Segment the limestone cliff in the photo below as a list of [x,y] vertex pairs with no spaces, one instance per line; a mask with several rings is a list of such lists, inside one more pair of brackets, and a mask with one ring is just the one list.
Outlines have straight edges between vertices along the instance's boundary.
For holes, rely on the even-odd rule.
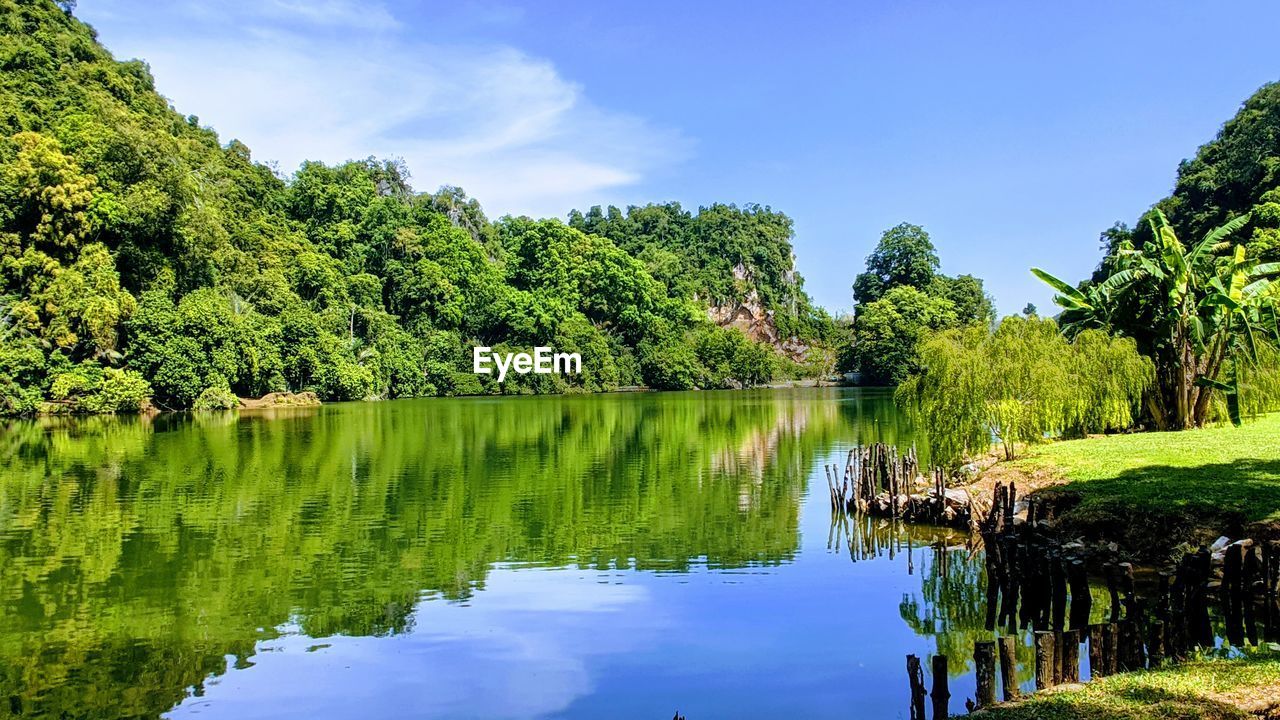
[[780,337],[774,318],[775,311],[765,308],[754,285],[750,270],[739,262],[733,269],[735,285],[746,290],[745,294],[735,300],[709,304],[708,313],[711,320],[720,326],[737,328],[753,340],[769,344],[793,360],[804,361],[810,346],[794,336],[784,338]]

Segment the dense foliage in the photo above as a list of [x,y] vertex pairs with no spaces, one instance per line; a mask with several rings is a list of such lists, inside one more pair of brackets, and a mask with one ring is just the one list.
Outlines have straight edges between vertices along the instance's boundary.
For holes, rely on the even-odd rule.
[[989,326],[994,321],[994,308],[981,280],[970,275],[951,277],[939,273],[939,259],[928,233],[920,226],[903,223],[884,232],[875,250],[868,258],[865,272],[857,276],[853,285],[853,296],[856,304],[853,325],[853,343],[848,347],[843,366],[861,371],[864,384],[896,386],[919,368],[917,348],[918,343],[933,332],[971,325]]
[[1277,323],[1280,287],[1273,282],[1280,273],[1280,120],[1280,84],[1268,84],[1249,98],[1236,116],[1225,124],[1216,138],[1179,166],[1174,193],[1147,212],[1134,229],[1119,223],[1102,234],[1104,258],[1091,279],[1075,287],[1041,271],[1036,272],[1058,290],[1064,329],[1070,333],[1084,327],[1098,327],[1135,340],[1141,352],[1156,362],[1157,382],[1147,399],[1146,412],[1157,427],[1175,429],[1198,426],[1215,417],[1228,417],[1237,423],[1244,412],[1276,406],[1265,391],[1248,398],[1250,388],[1264,389],[1280,382],[1280,364],[1274,364],[1280,327]]
[[[139,61],[117,62],[97,43],[92,30],[47,0],[0,0],[0,407],[0,413],[25,414],[39,410],[102,411],[140,408],[150,398],[161,408],[226,405],[229,395],[257,396],[274,391],[313,391],[326,399],[382,398],[439,394],[592,391],[642,384],[663,388],[740,386],[768,381],[780,367],[775,352],[709,320],[704,303],[735,293],[758,292],[786,333],[816,339],[830,323],[810,306],[792,267],[790,219],[768,209],[715,205],[692,217],[670,206],[659,209],[690,230],[667,241],[643,241],[575,214],[572,227],[559,221],[509,217],[494,223],[458,187],[417,194],[403,164],[372,159],[333,166],[308,162],[287,179],[251,159],[250,150],[236,140],[224,145],[194,117],[182,117],[157,93],[147,67]],[[510,375],[505,383],[471,372],[471,345],[509,352],[544,345],[583,356],[581,375]],[[734,280],[733,262],[751,268],[749,281]]]
[[1053,320],[1010,315],[995,330],[975,325],[934,334],[919,345],[920,370],[897,388],[896,397],[926,429],[930,453],[935,462],[953,464],[968,456],[984,454],[995,439],[1002,444],[1006,458],[1014,458],[1018,445],[1038,442],[1050,436],[1075,436],[1126,428],[1134,422],[1143,393],[1152,381],[1152,363],[1138,354],[1132,339],[1115,338],[1099,330],[1085,330],[1068,342]]
[[628,207],[625,212],[616,207],[592,207],[585,213],[575,210],[569,214],[570,227],[607,238],[624,250],[640,259],[652,276],[665,284],[677,296],[697,299],[721,306],[733,303],[756,302],[771,313],[779,335],[809,341],[828,341],[833,331],[832,320],[823,309],[815,307],[803,289],[803,280],[795,271],[791,241],[793,234],[792,219],[767,207],[715,204],[692,213],[673,203]]
[[1056,301],[1068,310],[1064,315],[1068,332],[1087,327],[1114,328],[1113,315],[1141,306],[1150,316],[1151,355],[1156,365],[1158,385],[1147,397],[1147,410],[1158,427],[1178,429],[1200,426],[1208,419],[1215,393],[1224,393],[1230,419],[1238,425],[1241,417],[1240,368],[1258,365],[1260,345],[1266,347],[1268,333],[1275,339],[1280,297],[1270,279],[1280,272],[1280,263],[1261,263],[1248,256],[1245,245],[1232,242],[1231,236],[1249,220],[1247,214],[1213,230],[1191,248],[1184,247],[1161,211],[1156,208],[1150,221],[1154,240],[1137,249],[1123,241],[1117,248],[1110,274],[1102,282],[1080,290],[1040,270],[1033,271],[1061,293]]

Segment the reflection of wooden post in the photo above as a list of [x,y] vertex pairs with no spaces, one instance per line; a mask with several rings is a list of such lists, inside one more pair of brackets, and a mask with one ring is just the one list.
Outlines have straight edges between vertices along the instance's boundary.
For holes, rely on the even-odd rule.
[[1119,621],[1121,604],[1119,591],[1117,583],[1117,570],[1114,564],[1109,563],[1104,566],[1111,606],[1110,611],[1110,620],[1113,624]]
[[1074,683],[1079,682],[1079,652],[1080,636],[1077,630],[1069,630],[1062,633],[1058,639],[1061,646],[1059,654],[1062,660],[1061,681],[1065,683]]
[[910,720],[926,720],[925,709],[925,699],[927,692],[925,688],[920,660],[916,655],[908,654],[906,658],[907,670],[909,678],[911,695],[910,714]]
[[1052,629],[1057,630],[1063,630],[1066,622],[1067,580],[1065,567],[1059,555],[1055,552],[1049,555],[1048,560],[1052,589]]
[[932,700],[933,720],[947,720],[949,716],[949,702],[950,694],[948,684],[948,662],[945,655],[935,655],[932,659],[932,665],[933,675],[932,680],[933,686],[931,696]]
[[1017,678],[1016,638],[1012,636],[1006,636],[999,639],[1000,668],[1003,698],[1006,702],[1015,699],[1019,694],[1019,690]]
[[1082,560],[1074,559],[1067,564],[1067,573],[1070,590],[1070,628],[1083,631],[1088,623],[1091,609],[1092,599],[1089,589],[1086,566]]
[[1050,631],[1035,631],[1035,648],[1036,654],[1035,679],[1037,691],[1052,687],[1055,683],[1054,673],[1055,657],[1055,651],[1054,634]]
[[1014,483],[1009,483],[1009,487],[1005,492],[1005,505],[1003,510],[1005,511],[1005,527],[1008,531],[1014,529],[1014,503],[1018,498],[1018,488],[1014,487]]
[[1102,677],[1108,674],[1104,655],[1104,644],[1105,626],[1101,624],[1092,624],[1088,629],[1090,678],[1097,678]]
[[976,697],[977,707],[984,708],[995,704],[995,641],[980,641],[975,643],[974,654],[976,681]]

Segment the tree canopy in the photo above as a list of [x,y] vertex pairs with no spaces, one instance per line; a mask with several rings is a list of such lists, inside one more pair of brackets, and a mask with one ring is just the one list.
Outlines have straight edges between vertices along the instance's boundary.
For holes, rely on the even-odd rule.
[[878,385],[897,385],[919,369],[917,346],[931,332],[971,325],[990,325],[994,319],[993,302],[984,289],[982,280],[971,275],[952,277],[940,273],[938,255],[928,233],[920,226],[902,223],[884,232],[875,250],[867,259],[866,271],[858,275],[853,284],[855,307],[851,352],[845,353],[845,365],[861,371],[863,383]]
[[[327,399],[384,398],[438,394],[591,391],[641,384],[665,388],[737,386],[765,382],[783,367],[772,348],[710,322],[705,306],[754,292],[769,309],[782,337],[800,336],[813,345],[830,335],[831,319],[811,305],[793,265],[791,219],[766,207],[715,204],[690,214],[673,205],[571,214],[570,221],[486,217],[479,202],[454,185],[419,193],[402,161],[369,158],[332,165],[308,161],[288,178],[253,160],[249,148],[177,113],[158,92],[144,62],[114,60],[87,26],[52,3],[0,0],[0,333],[0,413],[137,408],[149,397],[162,408],[189,408],[202,396],[219,405],[230,395],[255,396],[274,391],[313,391]],[[509,352],[544,345],[583,355],[581,375],[512,375],[504,384],[471,373],[471,345]]]

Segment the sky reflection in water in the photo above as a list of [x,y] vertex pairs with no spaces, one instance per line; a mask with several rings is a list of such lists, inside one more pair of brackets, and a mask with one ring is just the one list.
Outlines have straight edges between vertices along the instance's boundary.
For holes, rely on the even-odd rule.
[[[792,716],[815,717],[897,717],[905,714],[905,653],[971,647],[981,631],[980,557],[954,546],[944,580],[931,532],[896,539],[903,551],[857,562],[827,547],[830,524],[822,462],[839,462],[852,444],[880,439],[910,445],[910,429],[884,393],[820,390],[544,398],[430,400],[341,405],[272,417],[161,417],[152,421],[93,419],[17,424],[6,428],[0,483],[2,596],[0,697],[29,715],[251,718],[404,716],[453,718],[668,717],[677,709],[691,718]],[[962,665],[952,683],[958,709],[973,686]]]

